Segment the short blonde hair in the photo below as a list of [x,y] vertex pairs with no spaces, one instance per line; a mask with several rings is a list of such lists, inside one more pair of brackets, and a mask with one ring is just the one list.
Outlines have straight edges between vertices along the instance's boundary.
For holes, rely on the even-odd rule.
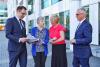
[[50,19],[52,21],[57,19],[57,21],[59,21],[59,17],[56,13],[55,15],[52,15]]

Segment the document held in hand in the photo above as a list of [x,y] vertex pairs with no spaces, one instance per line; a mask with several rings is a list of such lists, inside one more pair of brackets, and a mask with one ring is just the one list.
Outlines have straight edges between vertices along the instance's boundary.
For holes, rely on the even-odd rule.
[[30,45],[31,44],[35,42],[40,40],[36,38],[30,34],[28,34],[27,37],[27,41]]

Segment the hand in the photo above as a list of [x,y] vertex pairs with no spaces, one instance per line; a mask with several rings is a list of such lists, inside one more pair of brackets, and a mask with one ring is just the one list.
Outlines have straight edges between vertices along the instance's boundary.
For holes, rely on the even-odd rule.
[[51,40],[55,41],[57,38],[55,37],[51,39]]
[[76,43],[76,40],[75,39],[71,39],[70,42],[71,44]]
[[23,43],[27,42],[27,38],[25,37],[21,38],[19,38],[19,42]]
[[48,41],[52,44],[56,43],[55,42],[55,40],[52,40],[52,39]]

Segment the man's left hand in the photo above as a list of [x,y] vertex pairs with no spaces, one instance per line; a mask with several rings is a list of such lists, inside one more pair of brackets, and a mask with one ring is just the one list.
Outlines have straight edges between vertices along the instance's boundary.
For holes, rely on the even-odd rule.
[[76,40],[75,39],[71,39],[70,42],[71,44],[76,43]]

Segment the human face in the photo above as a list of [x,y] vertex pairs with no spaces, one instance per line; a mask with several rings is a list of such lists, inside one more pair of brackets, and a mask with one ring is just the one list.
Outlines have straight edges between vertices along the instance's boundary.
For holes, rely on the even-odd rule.
[[17,14],[20,19],[23,19],[26,15],[26,10],[24,9],[20,10],[19,11],[18,9]]
[[40,20],[38,24],[40,27],[44,27],[44,20]]
[[82,19],[86,16],[83,15],[85,14],[79,11],[77,11],[76,16],[76,17],[78,20],[79,21],[84,20]]
[[56,18],[52,16],[51,16],[50,20],[52,25],[54,25],[58,24],[58,18]]

